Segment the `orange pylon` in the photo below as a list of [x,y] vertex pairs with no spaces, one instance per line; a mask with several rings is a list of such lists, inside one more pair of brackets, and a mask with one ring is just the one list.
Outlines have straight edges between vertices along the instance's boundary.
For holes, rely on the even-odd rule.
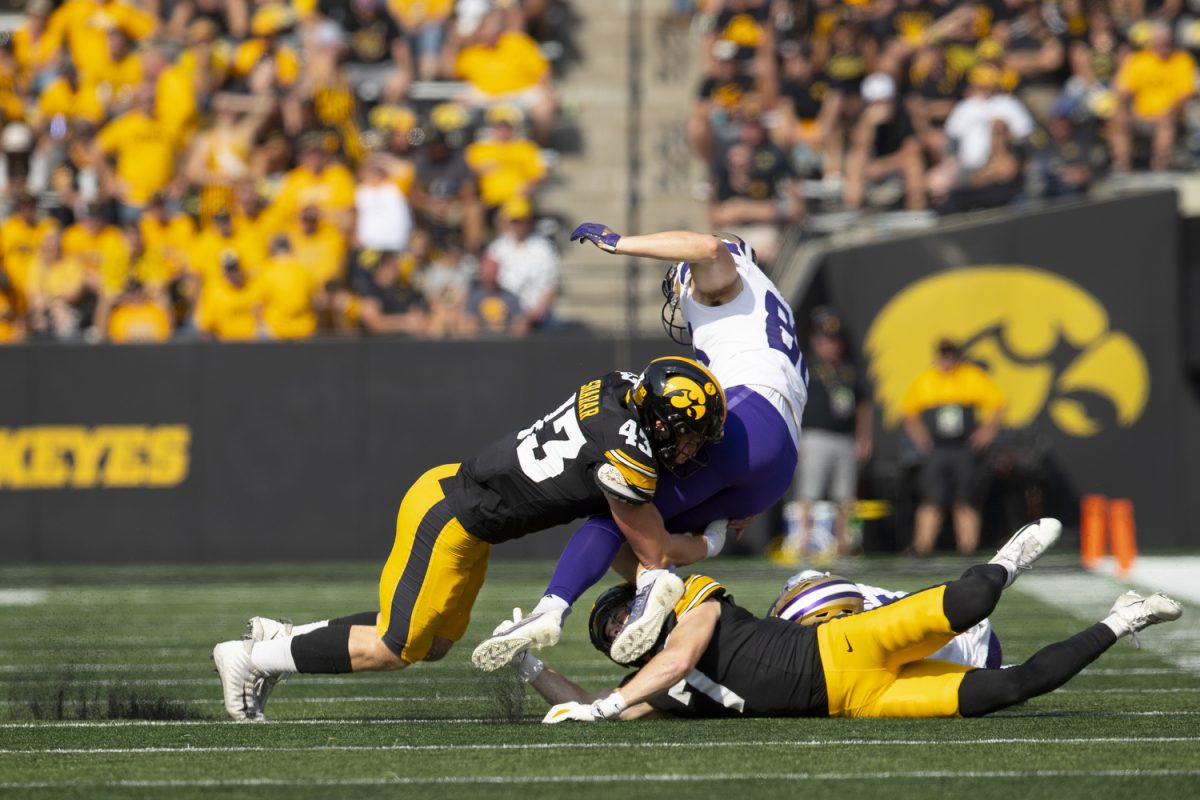
[[1109,520],[1112,551],[1117,564],[1118,574],[1123,577],[1127,576],[1137,556],[1136,530],[1132,500],[1124,498],[1112,500],[1109,507]]
[[1084,568],[1091,569],[1097,566],[1098,562],[1106,555],[1106,543],[1109,518],[1108,498],[1102,495],[1084,495],[1081,502],[1081,525],[1080,529],[1081,549],[1081,562]]

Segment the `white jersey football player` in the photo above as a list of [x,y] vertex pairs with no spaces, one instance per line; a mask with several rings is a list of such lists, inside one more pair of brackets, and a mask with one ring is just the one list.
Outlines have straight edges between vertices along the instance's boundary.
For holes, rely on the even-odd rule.
[[[777,288],[755,263],[752,249],[743,240],[682,230],[623,237],[598,223],[584,223],[571,234],[571,241],[591,242],[607,253],[674,262],[664,281],[664,324],[673,339],[687,345],[684,333],[689,334],[696,359],[709,367],[726,391],[727,416],[721,441],[707,445],[696,461],[700,468],[660,474],[654,504],[672,535],[661,551],[646,555],[644,546],[637,552],[637,595],[624,630],[615,638],[613,650],[630,663],[651,647],[674,602],[659,579],[671,565],[691,564],[717,554],[725,542],[727,520],[751,518],[781,500],[791,482],[796,463],[802,415],[807,398],[807,368],[797,338],[792,310]],[[493,635],[476,648],[473,659],[477,667],[488,670],[507,664],[517,651],[554,645],[560,639],[562,621],[572,604],[604,575],[626,541],[611,517],[591,517],[577,530],[561,556],[545,595],[530,614]],[[634,573],[634,558],[618,561],[621,572]],[[703,530],[704,536],[685,535]]]

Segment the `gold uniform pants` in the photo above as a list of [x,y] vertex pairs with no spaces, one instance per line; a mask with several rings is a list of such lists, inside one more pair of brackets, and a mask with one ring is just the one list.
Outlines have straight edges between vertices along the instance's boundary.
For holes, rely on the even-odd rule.
[[398,512],[394,545],[381,575],[379,589],[381,616],[377,630],[385,644],[404,661],[413,663],[425,659],[435,637],[456,641],[465,633],[473,604],[484,581],[491,545],[467,532],[449,510],[440,481],[457,473],[459,464],[449,464],[431,469],[419,478],[406,493]]
[[914,718],[959,716],[958,690],[963,678],[973,667],[926,658],[947,644],[955,635],[943,611],[944,585],[901,598],[893,603],[859,614],[836,618],[819,626],[817,633],[819,651],[826,681],[830,717],[907,717]]

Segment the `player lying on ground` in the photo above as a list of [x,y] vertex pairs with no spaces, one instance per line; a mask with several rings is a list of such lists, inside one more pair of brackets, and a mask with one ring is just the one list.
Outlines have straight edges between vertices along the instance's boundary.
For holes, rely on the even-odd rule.
[[[800,423],[807,398],[807,370],[796,336],[792,311],[780,292],[755,263],[753,251],[742,239],[685,231],[673,231],[624,237],[597,223],[584,223],[571,234],[571,241],[590,242],[607,253],[674,262],[663,281],[663,323],[669,335],[680,344],[691,344],[697,359],[707,365],[725,388],[729,411],[723,440],[706,451],[706,467],[682,475],[662,474],[654,502],[672,533],[706,532],[704,536],[673,536],[668,555],[675,564],[693,563],[719,552],[726,536],[723,520],[753,517],[774,505],[786,492],[796,465]],[[539,649],[558,643],[564,618],[576,600],[601,579],[625,542],[618,525],[607,515],[586,520],[567,544],[541,601],[520,623],[482,642],[471,656],[478,669],[492,670],[508,664],[515,653],[527,648]],[[656,629],[629,626],[613,642],[613,654],[628,662],[643,654],[655,641]],[[640,620],[644,597],[637,597],[632,617]]]
[[[295,627],[260,617],[251,618],[247,639],[218,643],[212,655],[222,682],[226,710],[234,720],[261,720],[268,695],[281,677],[294,673],[338,673],[403,669],[416,661],[441,659],[466,630],[474,601],[483,583],[491,546],[601,511],[609,511],[645,566],[664,567],[663,547],[667,537],[660,514],[652,503],[660,468],[672,469],[687,462],[722,434],[726,403],[721,387],[707,369],[691,359],[668,357],[653,360],[640,376],[615,371],[588,382],[546,417],[494,443],[469,461],[429,469],[407,492],[399,508],[394,546],[380,578],[379,609]],[[650,572],[646,622],[657,631],[683,591],[677,578],[656,589]]]
[[[785,583],[779,596],[769,609],[767,615],[806,625],[818,624],[844,614],[856,614],[890,604],[909,595],[902,591],[892,591],[852,582],[843,577],[813,570],[804,570],[790,577]],[[927,657],[932,659],[952,662],[980,668],[1000,668],[1002,661],[1001,644],[988,619],[984,619],[976,625],[959,634],[943,647]]]
[[[521,654],[518,670],[553,707],[543,721],[633,719],[659,712],[682,716],[968,717],[985,715],[1058,688],[1121,638],[1156,623],[1178,619],[1183,609],[1160,592],[1144,598],[1131,591],[1119,597],[1108,616],[1075,636],[1043,648],[1023,664],[1004,669],[982,669],[929,659],[929,655],[991,614],[1004,590],[1056,540],[1062,527],[1056,520],[1042,519],[1019,530],[988,564],[971,567],[959,578],[870,611],[839,617],[815,626],[800,626],[777,618],[760,619],[735,604],[716,580],[693,575],[652,656],[617,690],[593,694],[539,663],[529,652]],[[621,623],[631,592],[623,586],[600,595],[589,622],[594,643],[602,649]]]

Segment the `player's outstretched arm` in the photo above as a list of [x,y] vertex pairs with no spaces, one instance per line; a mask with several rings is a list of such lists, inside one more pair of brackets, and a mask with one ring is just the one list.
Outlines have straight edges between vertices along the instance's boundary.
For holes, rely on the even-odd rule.
[[666,691],[688,675],[695,667],[710,642],[721,612],[720,603],[707,600],[687,613],[672,631],[665,647],[648,662],[619,692],[628,707],[644,702]]
[[[690,611],[673,630],[664,649],[656,655],[621,688],[588,703],[582,700],[568,699],[555,704],[543,719],[543,723],[554,724],[570,720],[590,722],[617,718],[628,720],[653,716],[655,712],[647,701],[668,690],[691,672],[708,646],[720,615],[719,603],[706,601]],[[564,695],[594,697],[560,676],[547,678],[544,670],[532,684],[542,696],[553,702],[548,693],[562,690]]]
[[570,241],[589,241],[609,253],[674,262],[688,262],[694,289],[703,303],[714,304],[732,299],[740,289],[740,281],[732,255],[722,240],[711,234],[677,230],[641,235],[621,236],[599,223],[585,223],[574,230]]

